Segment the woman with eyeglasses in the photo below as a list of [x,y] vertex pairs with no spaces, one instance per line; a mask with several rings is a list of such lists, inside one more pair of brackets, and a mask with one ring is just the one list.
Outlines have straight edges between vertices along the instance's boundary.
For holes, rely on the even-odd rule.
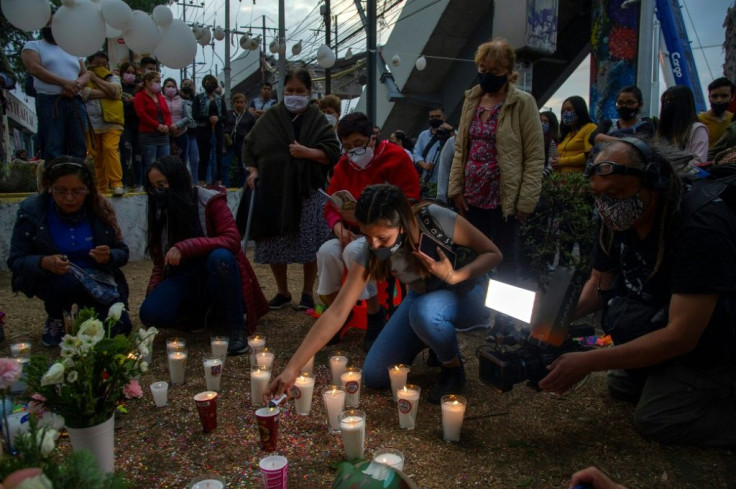
[[641,91],[637,86],[631,85],[623,88],[618,92],[616,103],[616,110],[619,117],[613,120],[606,120],[602,122],[591,136],[590,140],[592,144],[596,144],[608,141],[614,141],[621,138],[633,136],[638,138],[649,139],[653,138],[656,131],[656,128],[652,120],[648,117],[639,118],[639,114],[643,106],[643,96]]
[[[191,177],[184,163],[178,157],[166,156],[155,161],[147,173],[145,189],[148,195],[147,226],[147,252],[153,261],[153,268],[139,316],[142,324],[164,328],[191,326],[196,329],[211,326],[217,314],[229,333],[228,355],[238,355],[248,351],[246,336],[254,331],[258,319],[269,310],[256,276],[242,250],[239,234],[224,193],[200,187],[193,187]],[[244,323],[243,315],[247,313],[247,323]]]
[[561,108],[561,140],[557,147],[558,155],[557,159],[552,161],[553,168],[559,173],[582,172],[593,146],[590,141],[590,137],[597,127],[592,121],[585,100],[579,96],[571,96],[564,101]]
[[[106,317],[110,304],[121,302],[128,306],[128,285],[121,269],[128,261],[129,249],[123,241],[113,208],[97,191],[92,173],[82,159],[64,156],[47,162],[42,178],[44,191],[37,195],[30,196],[21,203],[13,230],[10,252],[7,263],[13,274],[12,288],[31,297],[36,296],[43,301],[47,316],[41,341],[46,346],[57,346],[65,334],[63,320],[75,304],[80,308],[93,306],[101,317]],[[111,334],[128,333],[131,328],[129,316],[125,311]]]
[[310,103],[312,80],[308,71],[300,68],[287,73],[284,79],[284,100],[264,113],[247,136],[243,150],[243,163],[248,169],[247,186],[256,190],[255,206],[250,238],[256,241],[255,262],[269,265],[276,281],[277,293],[268,304],[271,309],[280,309],[292,303],[287,278],[287,268],[290,263],[302,264],[304,273],[301,297],[297,307],[306,310],[314,307],[313,290],[317,272],[316,254],[320,246],[332,236],[321,214],[327,198],[317,190],[325,188],[329,169],[339,160],[340,150],[334,130],[316,104]]

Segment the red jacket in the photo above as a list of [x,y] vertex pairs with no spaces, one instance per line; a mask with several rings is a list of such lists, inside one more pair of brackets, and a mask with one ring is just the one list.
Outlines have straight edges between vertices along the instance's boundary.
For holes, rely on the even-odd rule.
[[[269,311],[269,307],[255,274],[241,247],[240,235],[230,210],[227,205],[226,194],[197,187],[199,202],[200,215],[204,206],[205,236],[190,238],[174,244],[181,253],[183,259],[206,255],[215,249],[220,248],[227,249],[235,255],[240,269],[244,307],[247,315],[247,327],[249,335],[253,332],[259,318]],[[147,295],[163,280],[164,257],[160,245],[152,252],[154,265],[147,289]]]
[[139,120],[138,128],[139,132],[151,133],[156,132],[159,125],[158,109],[161,109],[164,125],[168,126],[172,125],[171,114],[165,99],[161,94],[157,94],[158,108],[150,96],[144,90],[140,90],[136,94],[133,101],[134,108]]
[[[366,168],[361,170],[349,161],[344,153],[334,169],[334,173],[327,190],[330,195],[340,190],[348,190],[357,200],[364,188],[370,185],[388,183],[399,187],[409,199],[420,200],[420,188],[419,177],[409,156],[403,149],[387,140],[383,140],[376,145],[374,158]],[[325,218],[330,229],[342,218],[335,205],[329,200],[323,212]],[[357,227],[357,223],[350,223],[353,227]]]

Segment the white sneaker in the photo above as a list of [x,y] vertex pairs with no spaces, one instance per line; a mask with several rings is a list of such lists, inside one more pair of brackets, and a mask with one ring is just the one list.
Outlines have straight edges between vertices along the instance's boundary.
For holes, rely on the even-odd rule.
[[113,196],[115,197],[119,197],[123,195],[124,195],[125,191],[123,187],[121,186],[117,187],[114,187],[112,193]]

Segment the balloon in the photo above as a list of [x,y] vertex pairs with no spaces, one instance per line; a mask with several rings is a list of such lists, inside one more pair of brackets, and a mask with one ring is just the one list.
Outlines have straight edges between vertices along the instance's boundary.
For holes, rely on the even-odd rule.
[[348,49],[345,55],[345,59],[348,60],[352,59],[353,55],[352,48],[348,48]]
[[301,39],[298,43],[292,46],[292,53],[294,56],[298,56],[302,51],[302,43]]
[[239,43],[242,49],[250,49],[250,44],[251,40],[250,36],[247,34],[241,37]]
[[415,66],[418,71],[422,71],[426,68],[427,62],[425,57],[424,56],[420,56],[415,62]]
[[192,31],[196,40],[198,41],[203,35],[204,34],[204,30],[199,26],[196,25],[192,27]]
[[[100,50],[106,38],[106,25],[102,15],[101,5],[92,3],[88,0],[76,0],[74,7],[60,7],[54,15],[52,26],[52,31],[55,41],[64,51],[75,56],[82,57],[88,56]],[[84,26],[84,33],[80,36],[80,26]]]
[[196,55],[197,47],[197,43],[191,30],[183,20],[175,19],[164,32],[162,38],[155,51],[156,56],[166,67],[177,69],[183,68],[192,62]]
[[142,11],[138,10],[134,10],[132,14],[132,19],[130,28],[123,33],[123,37],[126,44],[133,52],[140,54],[147,54],[153,52],[161,39],[161,34],[155,22],[149,15]]
[[132,9],[123,0],[102,0],[101,4],[103,17],[108,25],[116,29],[123,31],[128,29],[132,20]]
[[274,54],[278,52],[279,47],[276,39],[273,39],[269,45],[269,51]]
[[63,5],[62,6],[70,7],[74,6],[75,2],[75,0],[62,0],[59,2]]
[[162,5],[157,5],[153,10],[152,17],[156,24],[162,28],[165,29],[170,26],[173,20],[173,14],[169,7]]
[[261,44],[261,40],[259,35],[258,37],[252,38],[251,37],[249,49],[253,51],[259,49]]
[[394,67],[398,67],[401,63],[401,59],[399,55],[397,54],[396,54],[392,57],[391,62],[391,63]]
[[10,23],[14,26],[23,31],[34,31],[40,29],[46,25],[51,15],[50,5],[47,0],[2,0],[2,12]]
[[122,31],[113,27],[108,24],[106,24],[106,37],[109,38],[116,39],[122,37]]
[[214,31],[214,36],[215,40],[220,41],[222,41],[225,37],[225,33],[223,28],[219,26],[217,26]]
[[317,51],[317,59],[318,63],[321,67],[326,69],[330,68],[335,64],[336,58],[334,53],[327,44],[323,44]]
[[204,46],[209,45],[212,39],[212,34],[210,29],[208,25],[203,28],[203,32],[202,36],[196,41],[202,46]]

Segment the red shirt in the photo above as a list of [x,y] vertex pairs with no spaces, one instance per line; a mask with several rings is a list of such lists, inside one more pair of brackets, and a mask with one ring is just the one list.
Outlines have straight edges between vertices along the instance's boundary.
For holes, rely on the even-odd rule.
[[172,125],[171,114],[165,99],[161,94],[157,94],[158,107],[151,97],[147,94],[145,90],[141,90],[136,93],[133,101],[133,105],[139,120],[138,128],[140,132],[151,133],[156,132],[160,123],[158,111],[161,110],[163,120],[162,124],[168,126]]

